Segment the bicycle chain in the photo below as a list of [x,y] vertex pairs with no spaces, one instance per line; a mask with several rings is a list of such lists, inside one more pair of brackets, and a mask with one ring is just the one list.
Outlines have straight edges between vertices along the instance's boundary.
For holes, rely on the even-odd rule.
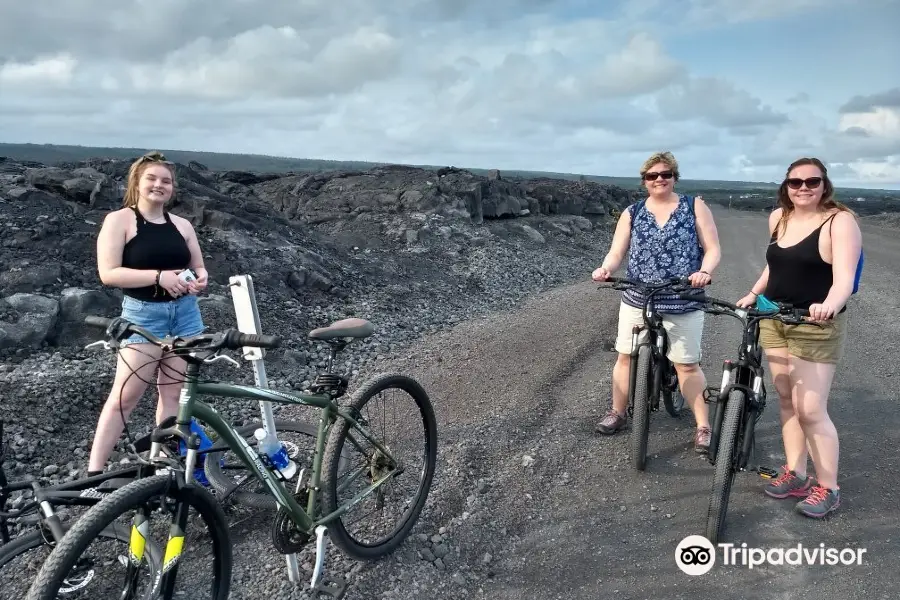
[[[290,516],[290,513],[283,507],[279,507],[272,526],[272,538],[273,544],[278,551],[283,554],[294,554],[299,552],[304,548],[311,538],[310,534],[298,530]],[[300,506],[306,507],[308,500],[308,491],[304,490],[294,495],[294,498]]]

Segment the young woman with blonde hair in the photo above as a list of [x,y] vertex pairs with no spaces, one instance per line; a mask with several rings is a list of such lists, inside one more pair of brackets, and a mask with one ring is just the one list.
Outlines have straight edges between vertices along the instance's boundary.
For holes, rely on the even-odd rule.
[[[208,275],[195,231],[188,221],[165,209],[175,192],[175,165],[157,151],[143,156],[132,164],[129,171],[123,208],[106,215],[97,240],[97,259],[99,276],[103,284],[123,289],[122,317],[160,337],[168,335],[189,336],[201,333],[204,329],[196,294],[207,287]],[[160,349],[134,334],[124,342],[119,354],[114,382],[99,418],[89,460],[88,476],[102,472],[129,416],[136,406],[159,365],[157,381],[159,399],[156,412],[157,423],[177,413],[181,376],[185,367],[183,359],[172,356],[162,357]],[[196,276],[196,280],[184,281],[178,276],[189,268]]]

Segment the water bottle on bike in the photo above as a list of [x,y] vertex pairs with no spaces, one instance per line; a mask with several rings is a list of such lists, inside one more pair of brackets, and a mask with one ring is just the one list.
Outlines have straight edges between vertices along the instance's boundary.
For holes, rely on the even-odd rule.
[[254,435],[258,442],[258,446],[261,454],[267,456],[273,466],[288,480],[292,478],[296,472],[297,468],[296,464],[289,458],[284,445],[279,442],[274,435],[270,435],[262,427],[255,430]]

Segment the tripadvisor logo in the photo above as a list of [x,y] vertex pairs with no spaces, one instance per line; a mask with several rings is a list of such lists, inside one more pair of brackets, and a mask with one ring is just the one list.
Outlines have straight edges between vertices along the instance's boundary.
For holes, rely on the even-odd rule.
[[815,565],[862,565],[865,548],[839,548],[828,547],[823,543],[808,548],[801,543],[790,547],[760,548],[750,547],[745,543],[738,545],[731,543],[718,543],[720,556],[718,558],[716,548],[705,536],[693,535],[685,538],[676,546],[675,555],[676,563],[683,572],[692,576],[701,575],[709,572],[719,558],[723,566],[739,566],[751,569],[764,565],[782,566]]

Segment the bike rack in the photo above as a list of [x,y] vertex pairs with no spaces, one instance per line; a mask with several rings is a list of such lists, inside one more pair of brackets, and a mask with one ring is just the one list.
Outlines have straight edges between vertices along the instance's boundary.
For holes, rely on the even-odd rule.
[[[237,275],[229,277],[229,283],[239,330],[243,333],[252,334],[262,334],[261,326],[252,279],[251,275]],[[242,357],[252,363],[256,386],[268,388],[267,378],[264,363],[265,349],[252,347],[243,347]],[[276,430],[271,402],[267,401],[259,401],[263,425],[266,432],[276,435]],[[293,583],[298,583],[300,578],[297,554],[285,555],[287,564],[288,578]]]

